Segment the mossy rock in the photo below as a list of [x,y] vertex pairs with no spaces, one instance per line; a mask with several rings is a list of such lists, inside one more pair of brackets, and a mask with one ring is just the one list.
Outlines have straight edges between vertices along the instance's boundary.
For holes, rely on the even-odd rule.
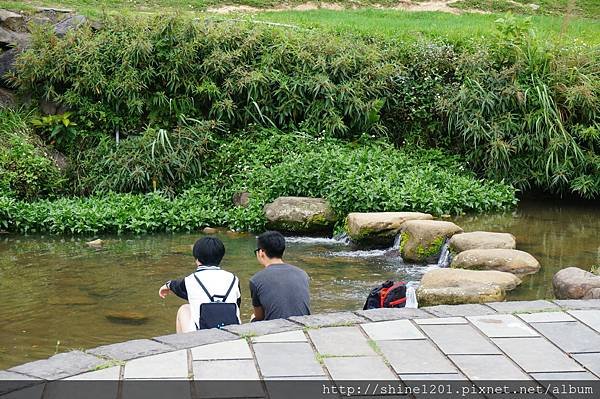
[[267,227],[281,231],[305,233],[331,232],[337,219],[328,201],[321,198],[295,197],[280,197],[271,203],[265,206],[265,214],[267,221]]
[[442,247],[447,239],[451,237],[455,234],[462,233],[463,229],[451,222],[430,220],[412,220],[404,223],[401,229],[401,245],[400,249],[402,257],[405,261],[419,263],[436,263],[439,257]]
[[377,212],[373,213],[350,213],[346,219],[345,226],[345,231],[354,243],[361,245],[380,246],[390,246],[399,232],[404,222],[411,220],[429,220],[433,218],[432,215],[418,212]]

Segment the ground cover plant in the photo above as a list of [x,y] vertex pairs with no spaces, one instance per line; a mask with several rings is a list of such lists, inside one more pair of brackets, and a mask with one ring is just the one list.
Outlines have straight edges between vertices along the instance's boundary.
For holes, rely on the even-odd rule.
[[[261,129],[247,132],[234,139],[220,139],[209,161],[205,163],[206,175],[174,196],[159,191],[146,194],[114,193],[99,185],[89,197],[26,201],[0,195],[0,228],[20,233],[93,234],[100,233],[196,231],[206,226],[222,226],[243,230],[262,230],[265,225],[263,206],[279,196],[312,196],[328,198],[340,219],[352,211],[379,211],[389,209],[420,210],[438,215],[501,210],[512,207],[516,202],[514,189],[506,184],[479,180],[462,166],[460,160],[436,150],[402,151],[385,142],[373,141],[370,136],[352,144],[329,138],[316,138],[305,133],[287,133]],[[244,191],[251,195],[248,207],[235,206],[232,201],[233,194]]]

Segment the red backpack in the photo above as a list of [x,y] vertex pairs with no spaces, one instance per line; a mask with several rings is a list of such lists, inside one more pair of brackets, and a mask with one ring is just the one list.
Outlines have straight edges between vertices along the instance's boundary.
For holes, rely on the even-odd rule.
[[379,308],[401,308],[405,306],[406,302],[406,283],[402,281],[394,283],[393,281],[389,280],[379,286],[372,289],[364,305],[363,310]]

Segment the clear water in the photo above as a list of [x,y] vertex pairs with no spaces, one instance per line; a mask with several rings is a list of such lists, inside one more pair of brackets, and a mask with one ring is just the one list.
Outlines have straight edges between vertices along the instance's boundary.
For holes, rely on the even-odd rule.
[[[172,333],[177,308],[184,302],[172,295],[162,301],[158,296],[158,289],[167,279],[183,277],[195,269],[190,247],[198,235],[177,234],[134,237],[100,237],[107,243],[100,249],[92,249],[84,243],[92,238],[67,238],[51,236],[0,236],[0,369],[52,355],[56,352]],[[510,299],[552,298],[551,278],[559,268],[573,265],[588,269],[594,264],[600,263],[600,205],[592,206],[525,202],[516,211],[503,214],[459,217],[453,219],[467,231],[483,230],[512,232],[517,238],[518,248],[530,252],[540,260],[543,269],[536,275],[527,277],[521,287],[511,293]],[[289,239],[286,260],[306,270],[311,277],[312,311],[320,312],[360,309],[370,288],[387,279],[419,280],[424,272],[437,266],[406,265],[394,251],[355,251],[349,246],[333,239],[293,237]],[[219,236],[228,250],[222,266],[241,277],[243,293],[242,315],[244,322],[250,318],[251,310],[247,281],[260,268],[254,257],[255,240],[253,235],[222,232]],[[124,318],[129,313],[135,320],[128,322]]]

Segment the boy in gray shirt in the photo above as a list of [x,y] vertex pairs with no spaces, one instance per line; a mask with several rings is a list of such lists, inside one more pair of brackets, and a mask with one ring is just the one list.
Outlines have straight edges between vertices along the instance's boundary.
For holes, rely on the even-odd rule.
[[274,231],[267,231],[257,237],[257,248],[255,252],[258,262],[264,266],[263,270],[255,274],[250,280],[250,290],[254,312],[254,321],[278,319],[310,314],[309,277],[306,272],[295,266],[285,263],[282,259],[285,248],[285,238],[281,233]]

